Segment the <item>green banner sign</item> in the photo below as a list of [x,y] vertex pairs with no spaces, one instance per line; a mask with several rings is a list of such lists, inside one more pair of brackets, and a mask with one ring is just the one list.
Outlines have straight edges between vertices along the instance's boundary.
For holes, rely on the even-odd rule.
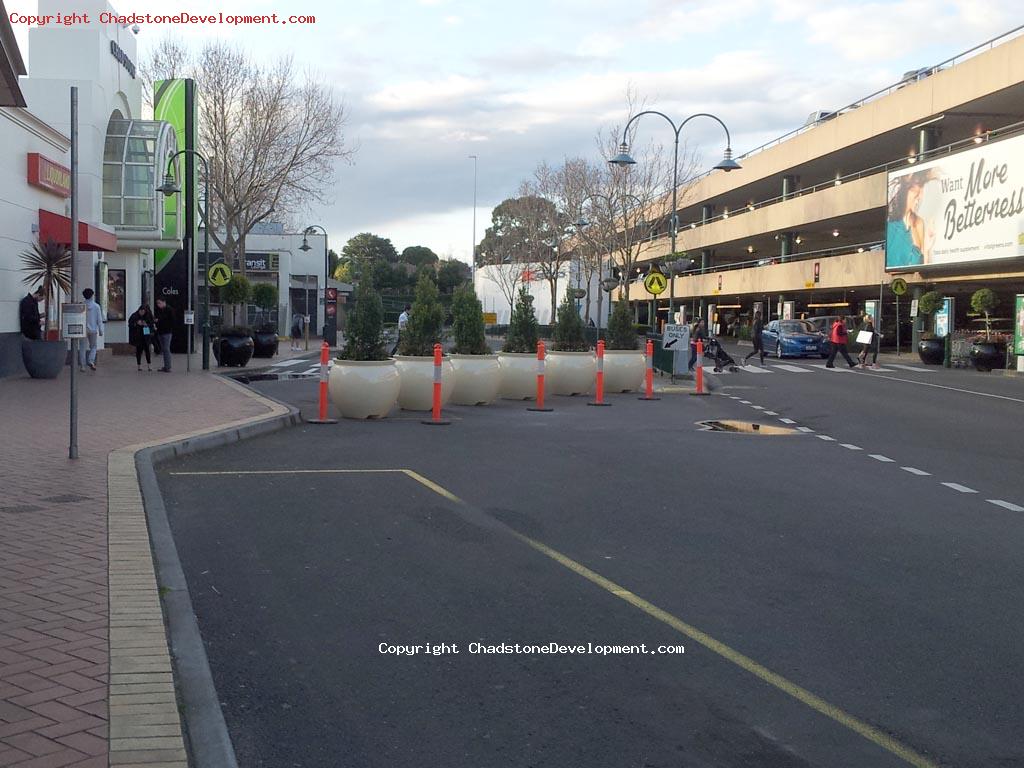
[[1014,340],[1014,351],[1015,355],[1024,355],[1024,294],[1018,294],[1016,297],[1015,307]]

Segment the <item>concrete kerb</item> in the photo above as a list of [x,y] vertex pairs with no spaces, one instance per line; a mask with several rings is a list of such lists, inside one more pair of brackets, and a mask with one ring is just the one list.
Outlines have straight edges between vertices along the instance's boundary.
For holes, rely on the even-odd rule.
[[[229,379],[218,376],[218,380],[270,407],[270,415],[264,414],[158,442],[129,446],[112,452],[108,459],[108,534],[110,618],[110,762],[154,762],[187,768],[188,751],[196,768],[236,768],[236,761],[155,474],[155,464],[175,457],[211,449],[302,423],[298,409],[253,391]],[[161,725],[160,738],[146,738],[153,725]],[[168,704],[180,700],[184,717],[184,734],[178,708]],[[161,601],[158,586],[167,592]]]

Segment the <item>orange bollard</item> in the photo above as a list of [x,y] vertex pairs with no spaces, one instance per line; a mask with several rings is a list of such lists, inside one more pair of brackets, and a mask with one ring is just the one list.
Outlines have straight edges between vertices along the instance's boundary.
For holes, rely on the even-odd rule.
[[338,423],[336,419],[328,418],[328,388],[329,356],[330,348],[328,342],[324,341],[321,347],[320,365],[319,388],[318,418],[308,420],[307,423],[316,424],[331,424]]
[[433,381],[432,416],[431,420],[425,420],[421,423],[429,425],[450,425],[450,421],[441,419],[442,383],[442,373],[443,357],[441,343],[435,343],[433,350],[434,354]]
[[696,390],[688,394],[699,396],[710,394],[704,390],[703,357],[703,341],[698,339],[696,343],[697,354],[696,369]]
[[526,408],[530,411],[545,412],[549,412],[554,409],[544,406],[545,352],[545,347],[544,343],[541,339],[537,344],[537,389],[536,406]]
[[597,360],[596,383],[596,400],[587,404],[591,406],[610,406],[611,403],[604,402],[604,375],[603,368],[605,352],[605,343],[602,339],[597,342]]
[[653,396],[653,363],[654,345],[652,340],[648,339],[646,343],[645,352],[646,371],[645,376],[645,396],[637,398],[640,400],[652,401],[661,399]]

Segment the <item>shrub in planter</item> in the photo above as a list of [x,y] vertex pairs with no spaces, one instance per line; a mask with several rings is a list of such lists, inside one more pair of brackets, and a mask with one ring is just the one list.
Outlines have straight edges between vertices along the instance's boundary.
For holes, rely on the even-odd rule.
[[393,360],[388,356],[382,336],[383,326],[383,308],[380,294],[375,291],[370,271],[366,269],[357,287],[354,307],[349,315],[346,333],[346,342],[329,373],[329,390],[331,401],[344,418],[383,418],[394,408],[400,388],[400,375]]
[[585,394],[591,391],[595,382],[596,366],[596,358],[591,352],[585,336],[584,326],[575,306],[575,302],[570,288],[558,309],[556,326],[554,326],[552,351],[548,356],[547,375],[550,379],[552,391],[556,394],[565,395]]
[[22,284],[41,287],[44,295],[44,331],[42,340],[22,337],[21,349],[23,362],[27,371],[32,378],[56,378],[64,366],[67,355],[65,342],[61,340],[48,341],[50,328],[50,303],[55,299],[58,289],[67,293],[71,291],[70,277],[71,251],[50,239],[45,243],[35,242],[30,250],[21,254],[22,270],[26,273]]
[[[921,334],[918,346],[919,357],[925,364],[940,365],[944,362],[945,354],[945,339],[934,335],[933,329]],[[931,317],[943,307],[945,301],[938,291],[931,291],[922,295],[918,302],[918,311],[922,316]],[[928,323],[931,326],[935,320],[931,319]]]
[[482,307],[472,286],[464,285],[455,291],[452,302],[454,345],[451,358],[455,373],[455,380],[451,400],[454,404],[475,405],[491,403],[497,396],[501,381],[501,371],[497,356],[492,353],[485,340]]
[[502,398],[522,400],[534,398],[536,391],[536,352],[538,337],[538,325],[533,306],[533,298],[525,288],[521,288],[512,311],[505,342],[499,357],[501,368],[501,381],[500,394]]
[[252,293],[252,283],[243,275],[237,274],[232,276],[231,281],[220,289],[220,297],[222,302],[232,307],[232,321],[234,322],[237,305],[243,305],[247,303],[251,297]]
[[627,302],[617,301],[609,318],[604,366],[604,379],[606,391],[612,393],[638,390],[642,387],[645,367],[643,352],[639,350],[640,340],[631,319]]
[[553,351],[566,352],[584,352],[589,351],[590,347],[586,339],[583,322],[575,306],[575,302],[570,289],[566,294],[558,309],[557,320],[553,334]]
[[221,329],[218,336],[213,345],[214,355],[219,365],[244,367],[253,356],[254,346],[252,329],[244,326],[230,326]]
[[983,288],[975,292],[971,297],[970,303],[973,310],[984,315],[985,323],[985,337],[986,341],[990,339],[991,335],[991,313],[999,303],[996,295],[991,289]]
[[[438,289],[429,271],[423,271],[418,280],[407,326],[400,338],[399,355],[395,358],[402,382],[397,402],[402,409],[423,411],[431,409],[433,394],[433,363],[434,346],[441,342],[445,313],[439,298]],[[454,369],[450,359],[442,361],[442,404],[449,400],[454,382]]]

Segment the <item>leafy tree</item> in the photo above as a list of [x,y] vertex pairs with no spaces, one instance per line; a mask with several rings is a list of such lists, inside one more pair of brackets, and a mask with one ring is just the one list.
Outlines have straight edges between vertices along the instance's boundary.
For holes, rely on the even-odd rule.
[[403,355],[428,356],[433,355],[433,345],[441,341],[444,319],[444,310],[439,300],[437,286],[428,274],[424,273],[420,277],[416,286],[415,298],[411,308],[408,324],[400,339],[399,353]]
[[360,280],[356,292],[354,309],[349,313],[346,334],[346,345],[339,355],[340,359],[358,361],[388,360],[388,355],[382,338],[383,318],[383,308],[381,296],[374,288],[372,275],[368,274]]
[[349,239],[343,248],[341,256],[357,264],[357,273],[361,271],[365,265],[382,262],[393,264],[399,261],[398,253],[390,240],[370,233],[360,233]]
[[503,348],[503,352],[514,352],[527,353],[536,351],[538,337],[538,325],[533,306],[533,298],[525,287],[519,289],[519,293],[511,314],[509,328]]
[[632,322],[628,303],[625,299],[615,302],[608,324],[607,332],[608,336],[607,342],[607,348],[611,350],[634,350],[638,348],[639,344],[638,336]]
[[983,314],[985,319],[985,336],[987,342],[991,337],[991,323],[990,314],[996,307],[998,303],[998,299],[995,293],[991,289],[983,288],[975,292],[971,297],[971,304],[972,310]]
[[934,323],[933,315],[944,307],[944,300],[942,294],[937,291],[929,291],[922,295],[918,302],[918,310],[920,314],[926,317],[932,317],[930,324]]
[[478,355],[491,353],[485,338],[482,306],[471,285],[462,285],[455,291],[452,303],[453,321],[453,334],[455,338],[455,345],[453,351],[457,354],[469,354]]
[[273,284],[260,282],[253,285],[251,292],[251,300],[257,307],[265,313],[275,308],[278,302],[279,292],[278,287]]
[[585,337],[585,332],[582,320],[575,306],[575,301],[569,288],[558,310],[553,336],[555,351],[578,352],[584,352],[590,349]]
[[219,289],[221,301],[232,307],[232,323],[236,324],[236,312],[237,306],[248,302],[252,294],[252,286],[249,280],[243,274],[234,274],[229,283]]
[[49,238],[45,243],[33,242],[31,249],[21,254],[22,269],[26,274],[22,282],[31,286],[42,286],[44,293],[44,320],[47,335],[50,329],[50,303],[55,296],[58,288],[65,293],[71,292],[70,270],[71,266],[71,250]]
[[469,265],[457,259],[449,258],[441,261],[438,266],[437,271],[437,279],[439,290],[445,294],[450,294],[463,283],[469,280],[471,273]]
[[430,264],[437,264],[439,258],[436,253],[429,248],[424,246],[408,246],[402,252],[400,258],[401,261],[417,267]]
[[341,260],[338,254],[332,249],[328,249],[328,255],[329,265],[328,270],[329,274],[334,275],[339,266]]

